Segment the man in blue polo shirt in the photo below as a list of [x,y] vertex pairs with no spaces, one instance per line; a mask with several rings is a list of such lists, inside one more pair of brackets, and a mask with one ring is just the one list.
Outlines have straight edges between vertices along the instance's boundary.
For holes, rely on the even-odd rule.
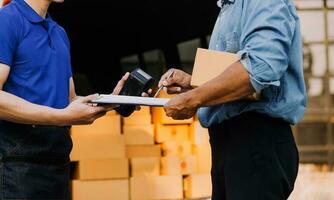
[[[68,126],[76,124],[89,124],[106,113],[111,108],[101,107],[93,107],[88,104],[96,95],[85,97],[76,96],[72,78],[69,40],[64,30],[47,15],[47,11],[51,2],[62,2],[62,0],[15,0],[0,10],[0,199],[45,199],[61,200],[69,198],[69,156],[72,146],[71,138],[68,134]],[[114,90],[114,94],[118,94],[128,76],[126,74]]]

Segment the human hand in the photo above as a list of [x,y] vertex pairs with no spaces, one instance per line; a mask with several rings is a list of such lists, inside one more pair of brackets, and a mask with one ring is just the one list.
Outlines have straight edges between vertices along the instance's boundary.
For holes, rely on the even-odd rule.
[[63,125],[80,125],[91,124],[97,119],[105,115],[109,108],[91,105],[90,102],[91,101],[97,98],[98,96],[96,93],[95,95],[91,95],[86,97],[79,97],[75,100],[67,107],[64,109],[60,110],[60,119]]
[[[193,89],[190,84],[191,82],[191,75],[188,74],[180,70],[176,69],[171,69],[167,71],[161,78],[158,85],[159,87],[164,86],[164,89],[167,93],[172,94],[177,94],[186,92],[192,89]],[[170,77],[169,77],[172,72],[174,74]]]
[[[115,95],[119,95],[125,84],[125,83],[129,77],[130,73],[128,72],[127,72],[118,83],[115,88],[112,94]],[[150,97],[148,96],[152,93],[152,89],[150,89],[145,93],[144,91],[142,94],[143,97]],[[141,109],[138,105],[136,108],[136,110],[140,110]],[[108,109],[110,110],[116,107],[109,107]]]
[[186,93],[180,94],[170,100],[164,107],[165,112],[168,117],[171,117],[176,120],[181,120],[188,119],[192,117],[196,114],[199,107],[200,107],[200,103],[196,98],[192,92],[188,92]]
[[125,83],[129,77],[130,73],[128,71],[121,79],[118,83],[114,89],[112,93],[112,95],[119,95],[125,84]]

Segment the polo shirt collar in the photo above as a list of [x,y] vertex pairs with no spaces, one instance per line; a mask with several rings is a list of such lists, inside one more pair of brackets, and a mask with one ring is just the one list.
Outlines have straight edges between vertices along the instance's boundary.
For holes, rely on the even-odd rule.
[[[35,23],[40,23],[44,21],[45,19],[40,16],[32,7],[23,0],[14,0],[15,5],[16,5],[19,10],[30,22]],[[49,14],[48,16],[47,14],[47,18],[50,18]]]

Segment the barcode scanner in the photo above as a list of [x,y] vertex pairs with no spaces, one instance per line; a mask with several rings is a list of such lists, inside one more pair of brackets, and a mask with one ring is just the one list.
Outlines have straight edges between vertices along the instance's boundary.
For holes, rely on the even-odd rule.
[[[123,89],[121,90],[120,95],[129,96],[141,96],[142,92],[146,92],[153,86],[154,82],[154,78],[153,78],[148,74],[139,68],[137,68],[131,72],[127,80],[124,85]],[[131,105],[121,105],[115,109],[118,113],[124,117],[128,117],[129,116],[135,111],[136,107],[137,106]]]

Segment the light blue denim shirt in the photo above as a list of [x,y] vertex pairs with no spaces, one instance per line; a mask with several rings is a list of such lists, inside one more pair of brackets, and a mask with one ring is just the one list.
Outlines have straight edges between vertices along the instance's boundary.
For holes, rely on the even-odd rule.
[[302,40],[300,30],[300,23],[294,6],[291,0],[234,0],[233,3],[224,6],[221,11],[217,20],[210,42],[210,49],[214,50],[230,52],[239,54],[242,58],[241,62],[249,74],[251,83],[256,92],[261,94],[261,100],[256,102],[244,101],[230,103],[212,107],[201,108],[198,113],[201,123],[204,127],[208,127],[219,124],[225,120],[235,117],[245,112],[252,111],[263,113],[275,118],[280,118],[292,124],[299,122],[303,118],[307,103],[307,97],[303,73],[302,44]]

